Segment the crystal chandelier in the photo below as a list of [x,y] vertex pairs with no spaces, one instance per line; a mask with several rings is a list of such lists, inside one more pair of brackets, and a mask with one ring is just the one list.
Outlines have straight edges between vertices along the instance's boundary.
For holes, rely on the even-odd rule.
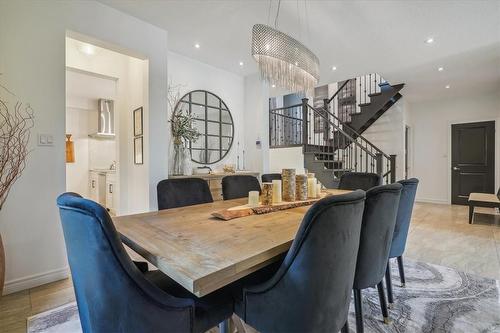
[[264,24],[255,24],[252,30],[252,55],[258,64],[262,79],[270,84],[282,87],[294,92],[301,91],[310,92],[315,85],[319,82],[319,60],[317,56],[300,42],[288,35],[276,29]]

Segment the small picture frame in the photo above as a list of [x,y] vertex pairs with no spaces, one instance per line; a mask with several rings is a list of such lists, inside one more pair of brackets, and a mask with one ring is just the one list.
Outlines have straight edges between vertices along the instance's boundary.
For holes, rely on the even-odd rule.
[[133,117],[134,133],[134,137],[143,135],[143,107],[139,107],[133,111]]
[[142,136],[134,138],[134,164],[138,164],[140,165],[144,163],[143,158],[143,137]]

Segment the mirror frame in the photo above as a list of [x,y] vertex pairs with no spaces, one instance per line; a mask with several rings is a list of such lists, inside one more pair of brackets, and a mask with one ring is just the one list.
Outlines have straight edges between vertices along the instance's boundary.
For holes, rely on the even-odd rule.
[[[205,142],[204,148],[193,148],[191,140],[189,143],[189,149],[191,160],[197,164],[208,165],[217,163],[223,160],[227,156],[231,149],[234,142],[234,137],[235,127],[234,120],[227,104],[217,95],[209,91],[199,89],[190,91],[182,96],[179,100],[174,110],[178,110],[179,106],[183,104],[187,104],[189,108],[189,112],[192,112],[192,106],[195,105],[204,107],[205,111],[205,119],[194,118],[198,121],[203,121],[205,124],[205,133],[202,133],[199,140],[204,138]],[[208,155],[208,150],[213,150],[207,147],[208,139],[207,139],[210,134],[207,135],[208,122],[219,124],[219,136],[211,135],[219,138],[219,149],[213,149],[215,151],[219,151],[219,157],[216,161],[210,162],[209,161],[201,162],[193,158],[193,149],[197,151],[205,151],[205,159]],[[209,107],[219,111],[219,121],[209,121],[207,118],[207,110]],[[192,102],[191,93],[203,93],[205,97],[205,103],[203,104]],[[222,136],[221,129],[222,124],[231,125],[231,136]],[[216,107],[208,105],[208,95],[211,95],[219,101],[219,107]],[[220,115],[222,111],[227,111],[230,117],[231,123],[222,122]],[[231,138],[230,143],[227,149],[222,149],[222,138]],[[186,97],[189,101],[185,101]]]

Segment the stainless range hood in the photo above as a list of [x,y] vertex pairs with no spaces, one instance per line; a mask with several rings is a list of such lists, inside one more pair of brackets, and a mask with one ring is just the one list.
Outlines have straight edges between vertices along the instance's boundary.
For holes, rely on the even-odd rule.
[[114,104],[113,100],[99,99],[98,102],[98,129],[97,133],[92,134],[88,136],[93,138],[106,139],[115,139],[114,122]]

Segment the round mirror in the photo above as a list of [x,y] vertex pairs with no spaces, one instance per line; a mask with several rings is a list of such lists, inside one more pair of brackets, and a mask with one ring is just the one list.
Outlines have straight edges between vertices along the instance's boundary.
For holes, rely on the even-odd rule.
[[188,111],[192,113],[194,120],[193,125],[201,135],[197,140],[189,143],[189,147],[192,161],[202,164],[212,164],[221,161],[228,153],[232,145],[234,136],[234,127],[232,115],[224,101],[214,94],[210,92],[202,90],[196,90],[188,93],[181,98],[176,107],[176,110]]

